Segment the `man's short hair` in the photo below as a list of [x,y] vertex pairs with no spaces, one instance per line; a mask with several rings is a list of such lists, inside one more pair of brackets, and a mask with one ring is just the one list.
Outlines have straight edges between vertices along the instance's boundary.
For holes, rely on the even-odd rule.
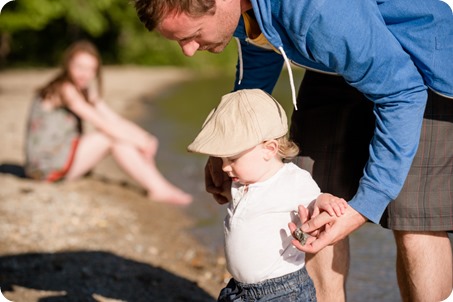
[[155,29],[166,15],[171,12],[181,13],[185,13],[193,17],[199,17],[208,14],[215,14],[216,0],[133,0],[137,15],[141,21],[150,32]]

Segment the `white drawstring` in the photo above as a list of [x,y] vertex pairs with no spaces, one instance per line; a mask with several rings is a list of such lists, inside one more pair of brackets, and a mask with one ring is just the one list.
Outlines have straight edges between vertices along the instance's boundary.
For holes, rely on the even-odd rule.
[[[297,101],[294,82],[293,75],[290,62],[289,61],[283,48],[280,45],[279,50],[280,52],[283,57],[288,70],[289,77],[292,96],[292,100],[295,110],[297,110]],[[238,85],[240,85],[243,78],[243,60],[241,46],[239,38],[235,38],[236,42],[237,42],[238,52],[239,68],[239,72]]]
[[289,61],[283,48],[283,47],[280,46],[279,49],[283,57],[288,70],[289,77],[292,95],[293,104],[296,111],[297,111],[297,101],[294,83],[292,69],[291,70],[291,65]]
[[239,68],[239,74],[238,85],[240,85],[243,78],[243,62],[241,46],[240,41],[239,39],[235,37],[235,39],[237,43],[238,50]]

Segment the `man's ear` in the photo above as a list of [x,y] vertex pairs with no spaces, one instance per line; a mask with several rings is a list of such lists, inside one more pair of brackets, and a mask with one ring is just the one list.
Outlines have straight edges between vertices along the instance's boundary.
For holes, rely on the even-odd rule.
[[265,160],[269,160],[275,157],[278,152],[279,148],[279,144],[278,144],[277,140],[273,139],[271,140],[265,141],[263,144],[264,158]]

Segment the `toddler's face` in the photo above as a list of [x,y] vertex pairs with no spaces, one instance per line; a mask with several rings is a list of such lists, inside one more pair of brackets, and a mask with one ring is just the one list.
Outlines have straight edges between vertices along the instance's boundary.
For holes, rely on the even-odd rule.
[[243,184],[250,184],[263,181],[268,177],[270,161],[265,159],[267,150],[263,143],[256,146],[231,157],[222,158],[223,162],[222,170],[231,177],[232,181],[239,182]]

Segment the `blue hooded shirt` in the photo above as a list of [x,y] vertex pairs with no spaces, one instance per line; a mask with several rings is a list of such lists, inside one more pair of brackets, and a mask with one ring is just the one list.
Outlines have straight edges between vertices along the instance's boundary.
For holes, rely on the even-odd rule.
[[[369,147],[370,155],[356,194],[349,203],[353,208],[373,222],[378,223],[387,205],[397,197],[403,185],[418,146],[423,115],[427,99],[427,87],[448,98],[453,98],[453,9],[445,2],[437,0],[251,0],[254,14],[261,31],[273,49],[257,47],[247,36],[244,18],[241,19],[234,35],[239,42],[239,60],[235,89],[260,88],[271,93],[279,77],[283,64],[291,61],[297,65],[323,72],[341,75],[350,85],[356,88],[374,103],[374,113],[376,117],[375,132]],[[292,87],[294,100],[296,90]]]

